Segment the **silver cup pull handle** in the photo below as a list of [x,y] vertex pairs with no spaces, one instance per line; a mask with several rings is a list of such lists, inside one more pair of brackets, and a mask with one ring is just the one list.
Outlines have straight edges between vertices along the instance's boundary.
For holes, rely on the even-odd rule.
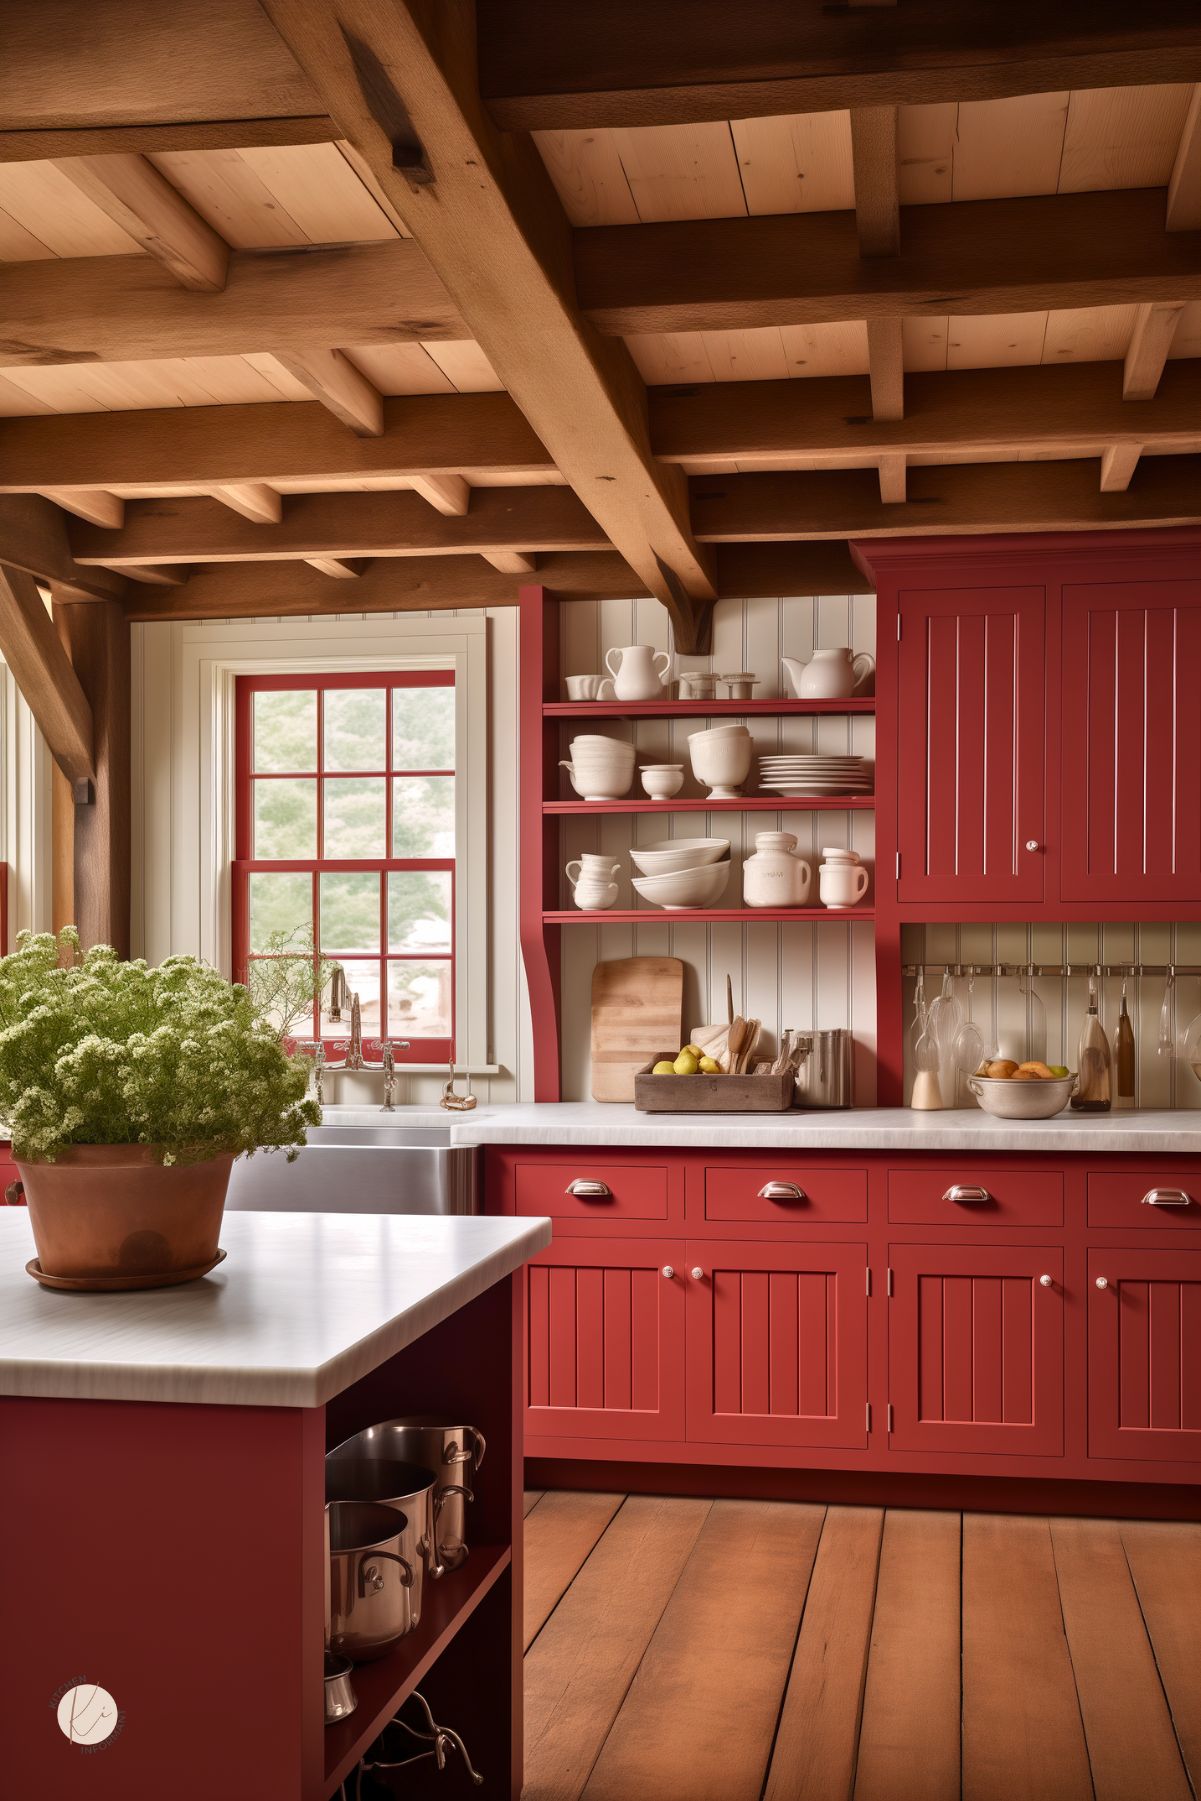
[[578,1178],[570,1182],[564,1193],[577,1198],[591,1200],[604,1200],[612,1198],[612,1191],[604,1181],[590,1179]]
[[1141,1204],[1156,1207],[1186,1207],[1192,1204],[1191,1196],[1183,1189],[1175,1188],[1157,1188],[1148,1191],[1142,1198]]
[[976,1185],[953,1184],[944,1193],[942,1197],[943,1202],[962,1204],[984,1204],[991,1203],[993,1198],[986,1188]]
[[770,1180],[758,1192],[758,1197],[774,1201],[804,1201],[808,1198],[798,1184],[790,1181]]

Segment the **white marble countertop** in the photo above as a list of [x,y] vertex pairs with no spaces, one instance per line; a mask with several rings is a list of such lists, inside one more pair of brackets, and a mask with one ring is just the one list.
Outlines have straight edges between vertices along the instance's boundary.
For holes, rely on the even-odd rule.
[[404,1126],[434,1122],[450,1131],[451,1143],[512,1145],[653,1146],[851,1150],[1038,1152],[1114,1152],[1150,1155],[1173,1153],[1201,1156],[1201,1109],[1117,1112],[1102,1116],[1065,1113],[1049,1120],[1024,1122],[998,1120],[977,1108],[919,1113],[906,1108],[827,1111],[794,1110],[784,1114],[642,1115],[630,1105],[593,1103],[491,1104],[464,1116],[403,1107],[384,1117],[378,1109],[326,1108],[329,1123]]
[[305,1407],[318,1406],[461,1308],[551,1242],[550,1221],[541,1218],[449,1217],[227,1212],[220,1234],[228,1259],[204,1279],[178,1287],[117,1294],[78,1294],[44,1290],[25,1271],[34,1250],[27,1210],[4,1207],[0,1212],[0,1395]]

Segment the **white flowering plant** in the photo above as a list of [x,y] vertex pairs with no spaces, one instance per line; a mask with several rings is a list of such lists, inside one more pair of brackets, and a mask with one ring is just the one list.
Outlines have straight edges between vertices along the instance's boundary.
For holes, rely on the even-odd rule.
[[69,1145],[139,1144],[160,1147],[164,1164],[199,1161],[222,1153],[284,1148],[291,1156],[304,1141],[305,1126],[320,1122],[319,1108],[307,1096],[309,1065],[303,1056],[290,1056],[248,992],[192,957],[172,956],[157,966],[121,960],[110,946],[96,946],[81,954],[74,926],[56,935],[21,932],[16,951],[0,960],[0,1116],[8,1125],[16,1159],[52,1162]]

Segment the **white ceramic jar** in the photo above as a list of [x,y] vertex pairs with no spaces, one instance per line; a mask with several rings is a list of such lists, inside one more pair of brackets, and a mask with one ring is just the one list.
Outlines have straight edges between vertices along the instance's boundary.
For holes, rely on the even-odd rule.
[[808,862],[796,854],[797,837],[789,832],[768,832],[756,834],[754,853],[743,863],[743,901],[747,907],[779,907],[802,906],[806,904],[811,881],[811,869]]

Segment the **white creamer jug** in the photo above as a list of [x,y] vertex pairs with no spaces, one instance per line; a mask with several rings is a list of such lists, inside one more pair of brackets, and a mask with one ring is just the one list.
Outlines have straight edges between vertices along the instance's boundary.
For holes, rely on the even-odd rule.
[[[662,698],[671,663],[670,654],[664,651],[655,652],[649,645],[635,645],[610,649],[605,656],[605,664],[614,680],[616,698],[620,700],[639,701]],[[664,666],[661,672],[657,666],[661,658]]]

